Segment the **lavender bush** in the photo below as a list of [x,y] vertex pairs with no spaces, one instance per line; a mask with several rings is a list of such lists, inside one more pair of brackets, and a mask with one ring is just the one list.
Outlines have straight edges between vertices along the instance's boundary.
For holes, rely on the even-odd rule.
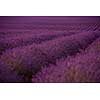
[[33,75],[32,81],[35,82],[100,82],[100,38],[98,39],[89,46],[85,51],[80,51],[82,52],[78,54],[74,57],[70,57],[66,59],[62,59],[57,61],[56,64],[57,65],[51,65],[42,69],[42,70],[35,75]]
[[22,46],[29,45],[33,43],[39,44],[39,43],[49,40],[51,40],[58,37],[62,37],[68,35],[68,36],[73,34],[75,33],[69,33],[71,34],[67,33],[60,33],[56,34],[58,33],[52,34],[36,34],[38,35],[34,34],[30,34],[26,33],[28,34],[15,34],[9,37],[8,35],[4,38],[0,39],[0,54],[3,54],[1,53],[5,51],[5,50],[13,48]]
[[14,48],[16,49],[9,50],[1,56],[1,60],[4,64],[8,66],[14,70],[16,70],[18,74],[24,75],[26,77],[31,78],[31,75],[34,73],[38,72],[41,68],[42,67],[48,65],[50,63],[55,63],[56,59],[58,59],[64,56],[68,56],[73,54],[77,52],[82,48],[87,46],[94,40],[98,37],[99,37],[100,34],[96,32],[97,33],[93,32],[95,33],[82,33],[75,35],[69,36],[68,38],[68,36],[53,40],[49,42],[45,42],[45,43],[38,45],[31,45],[19,48]]

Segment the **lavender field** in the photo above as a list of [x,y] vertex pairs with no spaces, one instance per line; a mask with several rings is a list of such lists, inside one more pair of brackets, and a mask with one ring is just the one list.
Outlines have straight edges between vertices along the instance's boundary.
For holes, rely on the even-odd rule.
[[46,16],[42,17],[36,16],[32,17],[32,16],[0,16],[0,83],[28,83],[82,83],[95,83],[100,82],[100,17],[95,16],[88,17],[90,16],[80,16],[74,17],[58,16]]

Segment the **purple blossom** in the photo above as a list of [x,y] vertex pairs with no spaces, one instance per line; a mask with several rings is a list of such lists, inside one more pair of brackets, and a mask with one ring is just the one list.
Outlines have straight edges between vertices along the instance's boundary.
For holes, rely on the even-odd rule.
[[65,82],[100,82],[100,56],[99,58],[100,52],[100,22],[100,17],[46,17],[6,17],[2,16],[4,17],[0,17],[0,82],[60,82],[58,83]]
[[32,82],[59,82],[59,83],[61,82],[65,83],[66,82],[100,82],[100,47],[98,50],[98,46],[100,46],[100,38],[98,39],[89,46],[85,51],[80,51],[82,52],[78,54],[74,57],[68,57],[68,58],[64,60],[65,59],[58,60],[56,63],[56,65],[53,65],[47,66],[44,68],[39,72],[35,75],[33,75]]
[[86,47],[94,40],[100,35],[99,33],[95,32],[91,33],[87,32],[85,33],[81,33],[76,35],[68,36],[53,40],[43,43],[39,44],[41,45],[37,45],[35,44],[26,46],[9,50],[6,52],[1,56],[1,60],[4,64],[8,66],[12,69],[17,71],[20,74],[25,76],[26,77],[31,78],[32,76],[30,75],[37,73],[40,69],[41,71],[41,67],[46,66],[51,63],[55,63],[56,59],[58,59],[65,56],[69,56],[78,52],[81,48],[82,47]]

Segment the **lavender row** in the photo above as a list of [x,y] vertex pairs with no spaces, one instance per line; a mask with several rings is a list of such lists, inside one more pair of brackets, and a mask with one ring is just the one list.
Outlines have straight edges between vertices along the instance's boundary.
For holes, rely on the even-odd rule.
[[59,23],[60,24],[56,23],[50,23],[52,24],[48,23],[36,23],[32,24],[34,23],[29,23],[19,24],[17,25],[13,23],[12,25],[12,23],[8,23],[0,25],[1,28],[5,30],[6,29],[10,29],[10,30],[12,29],[19,30],[17,29],[22,30],[27,30],[25,29],[30,30],[36,29],[36,30],[40,29],[45,30],[43,29],[52,30],[68,30],[66,31],[72,30],[76,31],[77,30],[83,30],[87,31],[87,29],[90,30],[94,31],[95,30],[100,30],[100,26],[99,28],[100,23],[99,22],[95,23],[97,22],[93,23],[61,23],[63,24]]
[[53,40],[43,43],[42,43],[39,45],[35,45],[35,44],[23,47],[17,48],[10,50],[9,50],[2,55],[0,60],[12,70],[16,72],[20,75],[24,76],[24,77],[28,82],[30,78],[31,80],[32,74],[36,74],[41,68],[41,67],[46,66],[51,63],[55,63],[57,61],[55,60],[65,56],[66,57],[74,54],[78,52],[80,51],[78,50],[85,48],[97,38],[100,36],[100,33],[94,32],[92,33],[81,33],[76,35],[72,35],[68,37],[68,36]]
[[66,59],[62,59],[57,61],[56,64],[57,65],[51,65],[42,69],[42,70],[35,75],[33,75],[32,82],[59,82],[60,83],[65,82],[63,83],[70,82],[100,82],[100,38],[98,39],[84,51],[83,51],[75,56],[76,57],[70,57]]
[[12,35],[9,37],[5,38],[1,38],[0,41],[0,54],[3,54],[1,53],[8,49],[11,49],[17,47],[28,45],[34,43],[38,44],[45,41],[54,39],[55,38],[64,36],[68,36],[76,33],[60,33],[56,34],[58,33],[54,34],[36,34],[38,35],[34,34],[30,34],[26,33],[28,34],[14,34],[12,37]]

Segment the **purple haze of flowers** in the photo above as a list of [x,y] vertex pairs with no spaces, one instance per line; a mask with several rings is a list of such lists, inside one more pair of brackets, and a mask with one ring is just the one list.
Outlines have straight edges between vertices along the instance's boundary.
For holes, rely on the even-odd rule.
[[12,48],[24,46],[31,45],[33,43],[39,44],[40,43],[46,41],[51,40],[58,37],[69,36],[75,33],[62,33],[48,34],[43,33],[45,34],[40,33],[42,34],[27,33],[23,34],[17,34],[19,33],[10,35],[10,38],[8,34],[6,37],[6,33],[4,38],[0,38],[0,54],[3,54],[1,53],[8,49],[12,49]]
[[[98,37],[100,36],[100,34],[97,32],[95,32],[91,33],[87,32],[85,33],[81,33],[76,35],[68,36],[53,40],[43,43],[39,45],[34,44],[32,45],[27,46],[13,49],[6,52],[1,56],[1,61],[6,65],[13,70],[16,70],[17,73],[25,76],[26,77],[31,78],[34,73],[38,72],[41,68],[42,67],[48,65],[49,63],[53,63],[58,59],[64,56],[69,56],[73,54],[78,52],[80,49],[85,48],[91,43]],[[27,78],[26,79],[27,81]]]
[[85,51],[80,51],[82,52],[78,54],[74,57],[70,57],[66,59],[62,59],[57,61],[56,64],[57,65],[51,65],[47,67],[47,66],[44,68],[39,72],[35,75],[33,75],[32,82],[60,82],[58,83],[63,82],[100,82],[100,38],[98,39],[89,46]]

